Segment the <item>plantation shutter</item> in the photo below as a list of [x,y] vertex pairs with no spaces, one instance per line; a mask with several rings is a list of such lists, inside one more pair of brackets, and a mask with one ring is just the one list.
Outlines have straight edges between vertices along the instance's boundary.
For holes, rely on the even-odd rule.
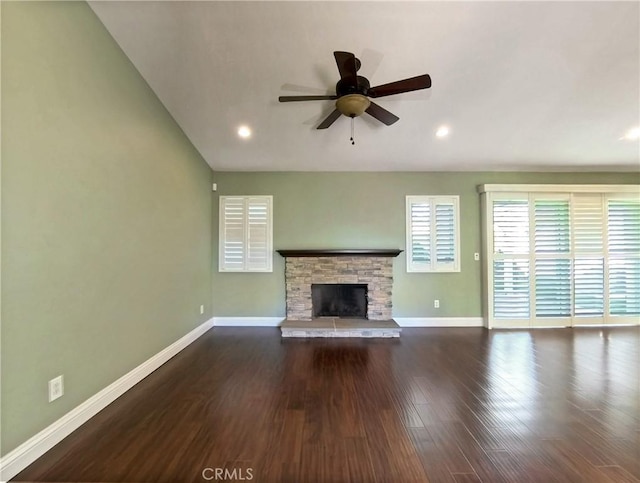
[[435,245],[436,263],[440,269],[445,269],[454,270],[456,259],[456,225],[455,206],[453,201],[437,200],[434,202],[435,220]]
[[410,249],[407,253],[410,258],[410,265],[417,270],[421,268],[424,270],[430,269],[431,265],[431,202],[421,202],[417,201],[410,204],[410,222],[409,226],[410,232],[409,236],[410,242]]
[[535,314],[537,318],[555,318],[571,316],[571,273],[569,199],[534,199],[534,228],[533,237],[534,241],[535,287]]
[[604,313],[604,221],[603,194],[574,194],[572,198],[573,215],[572,219],[574,263],[573,271],[574,283],[574,316],[579,318],[590,317],[602,317]]
[[502,200],[498,199],[493,202],[493,289],[493,313],[495,318],[504,319],[528,319],[530,315],[530,276],[529,247],[529,204],[527,200],[508,199]]
[[261,196],[260,198],[251,198],[247,199],[248,220],[247,253],[247,269],[254,271],[266,270],[269,266],[268,259],[272,257],[269,243],[270,237],[270,200]]
[[244,266],[245,240],[245,205],[244,198],[238,197],[221,197],[220,201],[221,211],[221,238],[220,242],[221,250],[220,270],[242,270]]
[[611,316],[635,316],[640,315],[640,199],[609,199],[607,204],[608,262],[609,294],[610,312]]
[[220,236],[219,271],[246,271],[255,272],[272,270],[272,219],[271,212],[272,196],[248,197],[220,196]]
[[459,218],[458,197],[451,196],[407,196],[407,268],[408,272],[459,271]]

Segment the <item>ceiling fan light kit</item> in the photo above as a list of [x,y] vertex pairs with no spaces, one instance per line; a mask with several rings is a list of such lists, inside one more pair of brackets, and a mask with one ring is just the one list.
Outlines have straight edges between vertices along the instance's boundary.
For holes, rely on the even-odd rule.
[[[342,114],[352,119],[352,134],[353,132],[353,119],[365,113],[365,112],[386,125],[391,125],[400,119],[369,99],[429,88],[431,84],[430,76],[426,74],[370,88],[370,83],[365,77],[356,75],[362,63],[353,53],[336,51],[334,55],[341,79],[336,83],[336,95],[316,96],[279,96],[279,102],[289,102],[315,100],[336,100],[336,109],[318,125],[316,129],[325,129],[332,125]],[[351,141],[353,145],[353,133]]]
[[340,113],[348,117],[357,117],[362,115],[369,107],[371,103],[366,96],[359,94],[348,94],[341,97],[336,101],[336,107]]

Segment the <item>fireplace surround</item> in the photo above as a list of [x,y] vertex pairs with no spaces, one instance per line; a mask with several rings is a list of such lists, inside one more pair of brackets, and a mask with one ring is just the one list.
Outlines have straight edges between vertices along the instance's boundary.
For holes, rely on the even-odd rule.
[[365,285],[367,289],[367,312],[369,320],[391,320],[392,313],[393,258],[402,251],[395,249],[355,249],[351,250],[276,250],[285,258],[286,316],[287,320],[309,320],[313,319],[312,284],[356,284]]

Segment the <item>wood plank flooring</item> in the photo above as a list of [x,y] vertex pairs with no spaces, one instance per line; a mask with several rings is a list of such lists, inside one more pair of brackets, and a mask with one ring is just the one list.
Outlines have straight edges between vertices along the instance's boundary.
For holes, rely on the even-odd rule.
[[214,328],[79,429],[20,474],[15,481],[170,482],[213,481],[294,482],[640,482],[640,327],[599,329],[552,329],[532,331],[489,331],[473,328],[429,329],[404,329],[401,339],[281,339],[279,328]]

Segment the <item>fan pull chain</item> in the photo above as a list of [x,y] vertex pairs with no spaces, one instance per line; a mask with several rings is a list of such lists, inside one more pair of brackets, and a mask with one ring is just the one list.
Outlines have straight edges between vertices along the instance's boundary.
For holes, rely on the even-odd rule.
[[355,145],[354,134],[354,122],[355,118],[353,115],[351,118],[351,136],[350,140],[352,145]]

